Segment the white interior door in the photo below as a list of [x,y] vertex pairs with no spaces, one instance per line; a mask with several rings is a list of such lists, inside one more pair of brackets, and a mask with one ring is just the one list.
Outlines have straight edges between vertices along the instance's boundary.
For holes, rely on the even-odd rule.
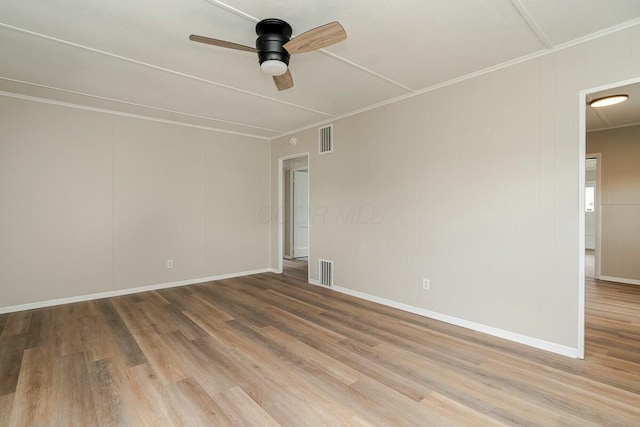
[[585,215],[585,248],[587,249],[596,250],[596,242],[595,238],[596,232],[596,211],[595,207],[596,181],[587,181],[585,187],[585,204],[586,208]]
[[308,170],[297,170],[293,172],[293,213],[292,217],[293,233],[293,258],[308,257],[308,214],[309,210],[308,203]]

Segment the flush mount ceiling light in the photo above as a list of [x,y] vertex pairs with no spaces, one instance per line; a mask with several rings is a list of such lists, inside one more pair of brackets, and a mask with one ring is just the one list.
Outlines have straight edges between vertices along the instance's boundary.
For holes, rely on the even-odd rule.
[[619,94],[617,95],[612,95],[598,98],[589,102],[589,106],[596,108],[609,106],[617,104],[628,100],[629,96],[625,94]]
[[263,72],[269,75],[274,76],[279,76],[283,74],[287,71],[288,67],[286,63],[282,61],[278,60],[264,60],[260,65]]

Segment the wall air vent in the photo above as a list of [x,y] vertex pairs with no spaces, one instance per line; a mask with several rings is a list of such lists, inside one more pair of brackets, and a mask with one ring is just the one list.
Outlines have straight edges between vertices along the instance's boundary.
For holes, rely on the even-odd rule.
[[333,125],[327,125],[329,126],[319,127],[319,154],[325,154],[333,152]]
[[319,284],[324,286],[331,287],[333,283],[333,261],[320,259],[319,262]]

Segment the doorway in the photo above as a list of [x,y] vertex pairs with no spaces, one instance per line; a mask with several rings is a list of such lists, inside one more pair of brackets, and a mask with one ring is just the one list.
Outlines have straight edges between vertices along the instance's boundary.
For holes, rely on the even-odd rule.
[[309,248],[309,160],[308,153],[302,154],[279,159],[279,228],[278,226],[280,271],[284,275],[308,282],[309,274],[308,270]]
[[[592,353],[625,353],[624,343],[618,340],[622,318],[629,319],[621,305],[607,303],[603,305],[603,301],[623,300],[627,295],[631,305],[632,295],[640,295],[639,288],[609,283],[613,280],[623,283],[631,283],[609,275],[610,269],[630,264],[614,253],[620,252],[619,240],[633,241],[634,228],[625,227],[625,221],[619,221],[616,209],[621,210],[630,208],[624,200],[620,200],[619,194],[627,195],[626,189],[634,187],[625,182],[623,193],[615,189],[616,172],[619,168],[615,161],[615,153],[620,153],[619,147],[612,151],[602,142],[619,130],[638,126],[638,113],[640,105],[635,101],[618,104],[608,103],[604,106],[591,106],[589,102],[620,94],[628,94],[628,100],[640,100],[640,77],[624,81],[580,91],[580,124],[579,147],[580,178],[579,189],[579,232],[578,321],[578,358],[585,358],[585,341]],[[604,339],[602,326],[598,323],[604,320],[607,324],[609,335]],[[623,253],[631,253],[625,245]],[[595,174],[591,173],[590,169],[595,169]],[[590,230],[593,226],[593,236]],[[638,250],[636,245],[632,250]]]

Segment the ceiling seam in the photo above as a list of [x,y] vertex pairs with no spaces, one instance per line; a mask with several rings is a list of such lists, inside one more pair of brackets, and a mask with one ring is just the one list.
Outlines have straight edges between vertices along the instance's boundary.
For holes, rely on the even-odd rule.
[[4,96],[12,98],[20,99],[48,104],[89,111],[139,119],[187,127],[223,133],[270,141],[272,138],[211,127],[170,120],[162,119],[154,117],[129,113],[113,110],[103,108],[93,107],[73,103],[26,95],[10,92],[0,90],[0,96]]
[[365,67],[355,63],[323,49],[319,50],[326,55],[330,56],[358,69],[385,81],[403,89],[411,93],[416,93],[416,90],[410,88],[392,79],[388,78]]
[[603,113],[598,109],[594,109],[595,114],[597,115],[606,127],[610,127],[610,123],[609,121]]
[[547,49],[551,49],[554,47],[553,45],[544,32],[538,25],[537,23],[522,3],[518,0],[511,0],[512,5],[515,7],[521,16],[530,28]]
[[42,38],[59,43],[75,47],[118,59],[175,75],[209,84],[215,86],[224,88],[284,105],[304,110],[329,117],[335,117],[335,115],[303,106],[280,100],[263,95],[220,83],[215,82],[170,69],[158,66],[141,61],[119,55],[75,43],[10,25],[4,23],[0,23],[0,28],[4,28]]
[[582,37],[559,44],[551,50],[556,51],[571,47],[592,40],[597,39],[602,37],[640,24],[640,18],[635,18],[631,20],[608,28],[606,28],[601,30]]
[[[416,91],[394,80],[384,76],[374,71],[339,56],[324,49],[318,49],[318,51],[340,61],[387,82],[411,93]],[[205,2],[223,9],[249,20],[255,23],[259,22],[259,19],[228,5],[225,3],[218,0],[203,0]]]
[[205,2],[223,9],[233,13],[239,16],[252,21],[255,23],[259,22],[259,19],[254,17],[231,6],[223,2],[216,0],[204,0]]
[[30,82],[0,76],[0,80],[3,80],[47,89],[99,99],[109,101],[135,106],[175,114],[222,123],[272,132],[283,132],[285,131],[256,126],[220,119],[216,119],[208,117],[166,109],[158,107],[121,100],[91,94],[83,92],[76,91]]

